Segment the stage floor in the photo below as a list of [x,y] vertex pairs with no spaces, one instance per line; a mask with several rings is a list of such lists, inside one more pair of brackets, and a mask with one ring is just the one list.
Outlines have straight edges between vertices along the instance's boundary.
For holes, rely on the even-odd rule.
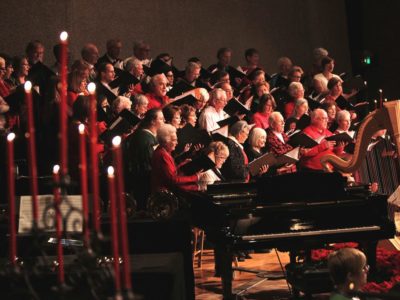
[[[251,273],[235,271],[235,277],[233,281],[233,288],[235,293],[239,295],[238,299],[257,299],[278,300],[289,299],[291,294],[285,279],[275,280],[269,280],[259,277],[255,274]],[[201,269],[197,267],[197,257],[194,265],[195,283],[195,291],[196,299],[201,300],[216,300],[222,299],[222,287],[220,278],[214,276],[214,263],[213,250],[204,250]],[[284,267],[289,261],[289,257],[287,252],[277,252],[274,250],[269,253],[251,253],[252,259],[246,259],[245,262],[239,262],[239,267],[263,271],[282,272],[277,255],[278,254],[282,264]],[[395,250],[395,248],[389,240],[379,242],[379,246],[389,250]],[[319,300],[329,299],[329,294],[314,295],[314,299]]]

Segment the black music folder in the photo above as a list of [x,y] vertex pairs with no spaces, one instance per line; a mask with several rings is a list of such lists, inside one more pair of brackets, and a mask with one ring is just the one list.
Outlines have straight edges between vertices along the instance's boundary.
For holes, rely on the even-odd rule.
[[141,120],[140,118],[135,115],[130,111],[126,109],[123,109],[117,117],[111,124],[99,137],[102,140],[106,142],[110,142],[112,138],[118,135],[121,135],[128,132],[131,128],[137,125]]
[[363,90],[366,86],[364,81],[360,75],[353,77],[346,80],[342,83],[343,91],[346,94],[348,94],[352,92],[352,90],[356,90],[358,91]]
[[234,124],[240,120],[238,116],[234,115],[234,116],[229,117],[223,120],[217,122],[217,124],[221,127],[217,129],[217,130],[221,128],[226,126],[230,126]]
[[248,164],[249,171],[252,176],[254,176],[258,174],[260,169],[263,165],[267,165],[271,167],[273,166],[277,168],[278,168],[287,164],[289,164],[296,163],[299,159],[299,153],[300,149],[301,148],[297,147],[282,155],[278,156],[276,156],[272,153],[267,153],[254,160]]
[[223,110],[228,114],[231,116],[233,116],[237,114],[244,114],[246,115],[250,113],[250,110],[239,101],[237,99],[233,98],[232,99],[228,101],[227,105],[225,106]]
[[297,132],[291,136],[288,142],[291,146],[295,147],[299,146],[307,148],[312,148],[320,143],[320,142],[323,138],[323,137],[319,140],[315,140],[310,137],[304,133],[302,132]]
[[187,104],[191,106],[194,106],[197,100],[192,94],[189,94],[182,97],[179,96],[173,99],[171,99],[171,102],[167,105],[183,106],[181,105]]
[[260,170],[261,167],[265,165],[272,166],[273,166],[277,164],[277,160],[274,154],[270,152],[265,154],[264,154],[256,159],[255,159],[248,164],[248,168],[251,175],[254,176],[258,174]]
[[112,89],[123,86],[127,86],[133,84],[135,85],[139,83],[140,82],[139,79],[138,79],[130,73],[126,71],[122,71],[119,76],[112,81],[108,84]]
[[348,134],[349,133],[343,132],[325,138],[326,140],[331,141],[341,142],[352,143],[353,141],[353,137]]
[[184,165],[180,167],[180,171],[189,176],[189,175],[193,175],[199,172],[200,171],[206,171],[215,167],[215,163],[206,155],[202,154],[192,159],[193,160]]

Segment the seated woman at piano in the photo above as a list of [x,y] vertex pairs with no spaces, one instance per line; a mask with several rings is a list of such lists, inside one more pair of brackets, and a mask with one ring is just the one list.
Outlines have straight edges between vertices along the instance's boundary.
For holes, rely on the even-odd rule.
[[186,176],[178,175],[177,167],[171,153],[176,147],[178,139],[177,140],[176,128],[170,124],[163,124],[157,131],[157,139],[159,143],[158,148],[154,151],[152,159],[151,184],[151,190],[154,192],[162,190],[174,190],[178,189],[189,190],[199,190],[198,182],[200,174],[200,172],[194,175]]
[[367,278],[369,267],[365,254],[359,250],[354,248],[342,248],[330,254],[328,258],[328,266],[331,278],[335,287],[335,291],[330,295],[330,300],[342,300],[359,299],[353,297],[350,293],[359,291],[367,282]]
[[212,184],[217,181],[221,181],[225,180],[220,171],[222,166],[229,156],[229,149],[222,141],[211,142],[207,148],[205,153],[211,160],[215,162],[215,167],[204,172],[200,174],[199,181],[200,189],[205,190],[207,185]]

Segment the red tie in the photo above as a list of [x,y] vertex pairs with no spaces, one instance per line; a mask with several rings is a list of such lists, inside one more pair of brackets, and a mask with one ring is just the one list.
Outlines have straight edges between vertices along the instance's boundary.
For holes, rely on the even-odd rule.
[[[244,163],[247,168],[248,162],[248,158],[244,150],[242,148],[242,151],[244,159]],[[248,171],[247,174],[245,181],[248,182],[250,179],[250,175]]]

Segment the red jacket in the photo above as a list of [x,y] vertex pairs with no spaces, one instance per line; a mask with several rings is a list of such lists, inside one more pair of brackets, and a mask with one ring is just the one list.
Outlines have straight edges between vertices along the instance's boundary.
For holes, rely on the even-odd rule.
[[[343,147],[337,146],[332,150],[326,148],[325,143],[321,142],[320,144],[313,147],[301,157],[300,162],[300,166],[303,167],[316,170],[323,170],[322,163],[321,165],[320,159],[322,156],[330,154],[335,155],[340,155],[343,151]],[[327,137],[332,136],[332,133],[327,129],[320,131],[316,126],[310,125],[303,130],[303,132],[313,139],[317,139],[323,136]]]
[[152,191],[157,191],[165,189],[172,190],[179,188],[185,190],[198,190],[198,186],[197,183],[198,179],[197,175],[185,176],[178,175],[177,169],[173,158],[169,152],[163,147],[158,147],[154,152],[152,158],[151,185]]

